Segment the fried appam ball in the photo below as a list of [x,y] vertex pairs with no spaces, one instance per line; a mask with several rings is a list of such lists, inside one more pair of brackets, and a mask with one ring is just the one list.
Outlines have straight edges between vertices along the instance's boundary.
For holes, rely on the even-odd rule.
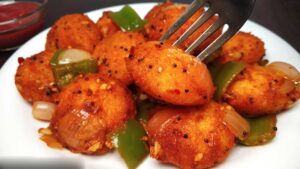
[[159,42],[153,41],[144,43],[135,47],[130,56],[126,60],[128,70],[132,77],[135,83],[142,91],[158,100],[177,105],[199,105],[207,103],[212,97],[214,90],[215,90],[209,73],[205,64],[199,61],[191,55],[187,54],[182,50],[174,47],[168,44],[163,44]]
[[115,24],[111,18],[110,19],[109,14],[112,12],[110,11],[107,11],[103,12],[103,14],[101,18],[100,17],[96,24],[100,31],[103,38],[104,38],[111,35],[120,30],[119,26]]
[[212,102],[211,102],[201,107],[187,107],[183,108],[169,107],[157,108],[153,110],[154,115],[150,119],[146,128],[147,129],[150,146],[150,156],[164,163],[171,163],[183,169],[198,168],[196,169],[208,168],[224,161],[235,144],[235,137],[229,129],[224,123],[225,111],[225,106]]
[[218,58],[218,62],[222,64],[226,63],[230,61],[240,61],[245,63],[252,64],[256,63],[262,59],[262,58],[265,54],[264,42],[262,40],[255,36],[250,33],[242,32],[238,32],[237,34],[233,36],[230,40],[223,45],[220,52],[220,56]]
[[117,81],[110,78],[100,76],[99,74],[87,74],[78,76],[74,81],[63,89],[59,95],[60,101],[51,121],[50,128],[58,140],[60,142],[66,147],[75,152],[78,152],[86,154],[102,154],[113,148],[111,138],[112,134],[122,127],[127,120],[134,117],[135,113],[135,108],[133,99],[127,88],[120,84]]
[[130,54],[130,50],[138,44],[144,42],[144,37],[141,33],[135,32],[126,32],[118,31],[112,35],[105,38],[97,45],[93,53],[93,57],[98,60],[98,70],[101,75],[110,76],[115,78],[121,81],[124,85],[128,85],[132,83],[132,79],[127,69],[126,65],[125,60]]
[[[145,17],[147,23],[145,26],[145,31],[150,41],[151,40],[159,40],[162,36],[168,29],[180,16],[186,9],[188,5],[186,4],[176,4],[169,2],[159,4],[152,9]],[[212,17],[185,41],[179,46],[183,49],[185,49],[188,47],[211,25],[216,21],[217,17]],[[196,20],[200,17],[204,10],[200,9],[177,31],[170,38],[167,42],[172,43],[176,41]],[[208,46],[214,40],[222,33],[221,28],[211,36],[198,47],[195,51],[195,53],[198,53]]]
[[293,103],[299,99],[299,95],[293,82],[287,79],[284,75],[280,73],[266,68],[261,66],[255,65],[248,65],[230,84],[227,89],[223,96],[224,101],[225,101],[229,104],[235,108],[235,110],[245,116],[252,117],[260,116],[270,114],[274,114],[286,109]]
[[61,48],[75,48],[84,50],[88,52],[92,53],[94,49],[98,43],[102,38],[101,33],[99,29],[95,23],[86,16],[82,14],[68,14],[70,15],[65,15],[55,22],[55,23],[51,28],[47,36],[46,49],[54,51]]
[[15,77],[15,83],[17,88],[19,92],[25,100],[31,103],[38,101],[56,102],[58,98],[58,90],[55,84],[55,80],[49,63],[52,57],[53,53],[48,51],[44,51],[25,59],[19,57],[19,65]]

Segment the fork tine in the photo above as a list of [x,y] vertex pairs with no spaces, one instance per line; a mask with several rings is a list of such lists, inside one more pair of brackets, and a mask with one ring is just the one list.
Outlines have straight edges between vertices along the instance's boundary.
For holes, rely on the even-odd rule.
[[173,46],[177,46],[181,44],[183,42],[192,34],[200,27],[210,18],[215,14],[213,9],[211,8],[208,9],[208,10],[195,21],[184,33],[184,34],[179,37],[179,39],[176,39],[178,40],[174,42]]
[[235,28],[231,28],[229,27],[227,31],[221,35],[212,43],[200,53],[197,57],[199,60],[203,61],[206,57],[210,55],[215,51],[218,49],[227,41],[235,34],[238,29],[236,30]]
[[185,52],[187,53],[191,53],[193,51],[202,43],[211,35],[214,33],[221,27],[225,24],[224,20],[220,17],[219,17],[216,22],[209,27],[203,34],[199,37],[187,48]]
[[160,41],[163,42],[165,41],[176,31],[194,14],[198,9],[204,5],[207,0],[194,0],[189,6],[187,9],[167,31],[161,38]]

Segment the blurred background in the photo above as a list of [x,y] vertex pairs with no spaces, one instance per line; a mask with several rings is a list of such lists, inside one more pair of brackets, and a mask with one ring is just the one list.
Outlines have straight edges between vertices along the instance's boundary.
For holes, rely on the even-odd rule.
[[[249,19],[267,28],[275,33],[284,39],[290,44],[300,53],[300,0],[256,0],[256,4],[252,14]],[[49,0],[48,5],[48,12],[46,17],[46,21],[43,29],[50,27],[57,19],[63,15],[71,13],[82,13],[101,8],[117,5],[125,4],[130,3],[153,2],[163,2],[164,0],[102,0]],[[11,51],[7,52],[0,52],[0,68],[9,57],[15,51]],[[193,0],[174,0],[174,2],[189,3]]]

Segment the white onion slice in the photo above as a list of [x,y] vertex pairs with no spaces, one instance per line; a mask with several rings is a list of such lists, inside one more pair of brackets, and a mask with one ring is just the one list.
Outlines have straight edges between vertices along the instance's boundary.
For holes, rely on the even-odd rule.
[[247,120],[245,119],[232,108],[228,106],[225,109],[226,115],[225,113],[224,121],[226,125],[230,130],[238,139],[242,140],[246,139],[250,132],[250,126]]
[[296,89],[299,93],[300,91],[300,82],[297,82],[296,85]]
[[273,62],[268,65],[267,64],[267,68],[268,68],[275,71],[283,73],[287,78],[295,82],[299,82],[300,80],[300,74],[298,70],[293,66],[287,63],[283,62]]
[[55,104],[48,102],[41,101],[37,101],[33,103],[32,109],[32,113],[33,117],[39,120],[48,121],[50,121],[54,112],[56,109],[56,104]]
[[175,117],[179,116],[177,112],[163,111],[165,112],[161,112],[154,115],[153,116],[149,121],[147,127],[148,132],[153,134],[154,133],[158,134],[163,129],[165,124]]
[[286,79],[279,89],[279,92],[283,93],[281,94],[285,94],[289,93],[295,89],[295,85],[294,82],[288,79]]
[[93,59],[92,58],[91,54],[83,50],[77,49],[65,49],[67,50],[63,50],[59,55],[58,64],[65,64],[74,63],[89,59]]

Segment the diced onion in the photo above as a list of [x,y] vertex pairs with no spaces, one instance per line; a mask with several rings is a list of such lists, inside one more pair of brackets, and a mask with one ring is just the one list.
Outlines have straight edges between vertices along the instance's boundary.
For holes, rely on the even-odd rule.
[[52,103],[48,102],[41,101],[37,101],[33,103],[32,112],[33,117],[39,120],[48,121],[50,121],[54,112],[56,108],[56,105]]
[[229,129],[238,139],[242,140],[246,139],[250,132],[250,126],[246,119],[245,119],[232,108],[228,106],[225,109],[226,113],[224,119],[225,124],[226,124]]
[[46,143],[48,147],[49,146],[51,148],[58,149],[62,149],[63,147],[63,145],[52,135],[45,135],[45,134],[41,136],[40,139]]
[[165,112],[161,112],[154,115],[153,116],[149,121],[147,127],[148,133],[156,133],[160,132],[163,128],[164,124],[165,124],[170,120],[175,117],[177,117],[178,113],[167,111],[163,111]]
[[299,93],[300,91],[300,82],[296,83],[296,89]]
[[91,54],[83,50],[75,49],[65,49],[67,50],[63,50],[60,54],[59,53],[58,64],[66,64],[78,62],[89,59],[93,59],[92,58]]
[[284,94],[286,94],[290,92],[295,89],[295,85],[291,80],[287,79],[286,79],[279,89],[279,93],[280,92]]
[[275,71],[283,73],[287,78],[295,82],[299,82],[300,80],[300,74],[298,70],[293,66],[287,63],[283,62],[272,62],[271,64],[267,65],[267,69],[268,68]]

